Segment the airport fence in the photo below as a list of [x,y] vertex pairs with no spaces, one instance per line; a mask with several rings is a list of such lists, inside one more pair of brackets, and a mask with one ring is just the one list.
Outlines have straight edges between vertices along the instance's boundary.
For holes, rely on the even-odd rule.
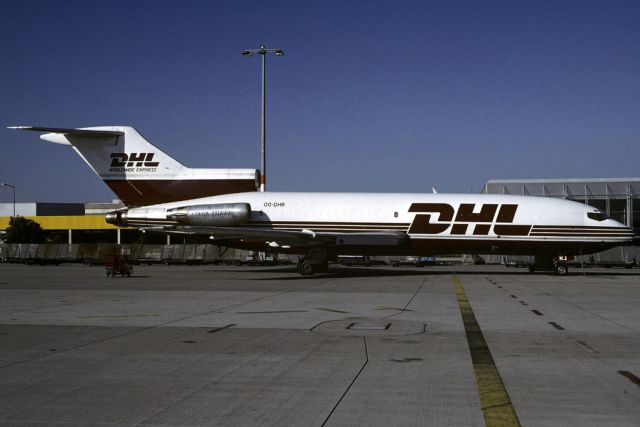
[[244,264],[264,264],[287,263],[298,261],[286,256],[277,257],[243,250],[227,248],[209,244],[181,244],[165,245],[143,244],[121,244],[82,243],[78,244],[0,244],[0,261],[30,264],[57,264],[69,262],[83,263],[94,265],[102,265],[106,257],[113,255],[125,255],[135,264],[218,264],[222,263],[239,265]]
[[[135,264],[217,264],[254,265],[287,264],[297,262],[298,256],[274,255],[243,250],[227,248],[210,244],[173,244],[169,245],[149,244],[131,244],[82,243],[78,244],[0,244],[0,261],[30,264],[84,263],[94,265],[102,265],[106,256],[117,255],[126,255]],[[621,246],[591,255],[578,256],[568,260],[570,264],[589,266],[620,267],[632,268],[640,265],[640,246]],[[534,263],[534,256],[510,256],[490,255],[466,256],[432,257],[432,262],[426,262],[425,265],[435,264],[501,264],[509,266],[526,266]],[[424,258],[408,257],[367,257],[372,264],[403,265],[416,265]]]

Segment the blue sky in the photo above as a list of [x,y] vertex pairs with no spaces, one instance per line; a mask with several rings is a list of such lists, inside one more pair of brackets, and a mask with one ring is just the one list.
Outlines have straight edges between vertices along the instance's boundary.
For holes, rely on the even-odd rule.
[[[637,177],[640,146],[640,2],[634,1],[212,1],[4,1],[0,15],[0,124],[69,127],[108,125],[133,125],[154,144],[187,165],[197,167],[260,167],[260,58],[244,58],[239,52],[264,44],[286,50],[285,57],[268,57],[268,190],[277,191],[430,192],[433,185],[441,192],[479,192],[487,179]],[[18,201],[108,201],[115,197],[71,149],[39,140],[38,134],[0,129],[0,180],[16,185]],[[11,191],[0,189],[0,201],[11,201]]]

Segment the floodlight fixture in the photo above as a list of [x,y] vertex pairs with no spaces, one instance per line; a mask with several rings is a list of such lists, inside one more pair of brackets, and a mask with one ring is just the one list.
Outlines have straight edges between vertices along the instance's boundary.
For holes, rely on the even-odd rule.
[[260,191],[264,192],[266,188],[266,57],[268,53],[273,53],[277,56],[283,56],[285,52],[281,49],[266,48],[263,44],[257,49],[253,49],[242,51],[241,54],[246,57],[252,56],[255,54],[261,55],[262,71],[262,92],[261,115],[261,156]]

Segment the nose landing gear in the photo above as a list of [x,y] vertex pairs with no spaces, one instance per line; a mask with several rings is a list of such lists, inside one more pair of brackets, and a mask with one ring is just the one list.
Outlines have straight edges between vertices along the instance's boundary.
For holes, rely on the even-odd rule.
[[529,265],[529,272],[542,271],[550,271],[554,272],[557,276],[565,276],[568,272],[568,268],[565,260],[556,257],[552,258],[546,257],[542,258],[536,257],[534,264]]

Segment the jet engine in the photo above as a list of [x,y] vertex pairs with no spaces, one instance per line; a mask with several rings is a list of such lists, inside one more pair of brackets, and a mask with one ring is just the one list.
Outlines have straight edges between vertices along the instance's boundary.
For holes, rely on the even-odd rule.
[[249,203],[232,203],[228,204],[214,204],[187,206],[170,209],[167,209],[166,218],[184,225],[199,226],[220,226],[220,227],[237,225],[245,223],[249,221],[251,213],[251,208]]
[[106,222],[118,226],[127,226],[127,211],[126,209],[120,210],[109,212],[106,215]]

